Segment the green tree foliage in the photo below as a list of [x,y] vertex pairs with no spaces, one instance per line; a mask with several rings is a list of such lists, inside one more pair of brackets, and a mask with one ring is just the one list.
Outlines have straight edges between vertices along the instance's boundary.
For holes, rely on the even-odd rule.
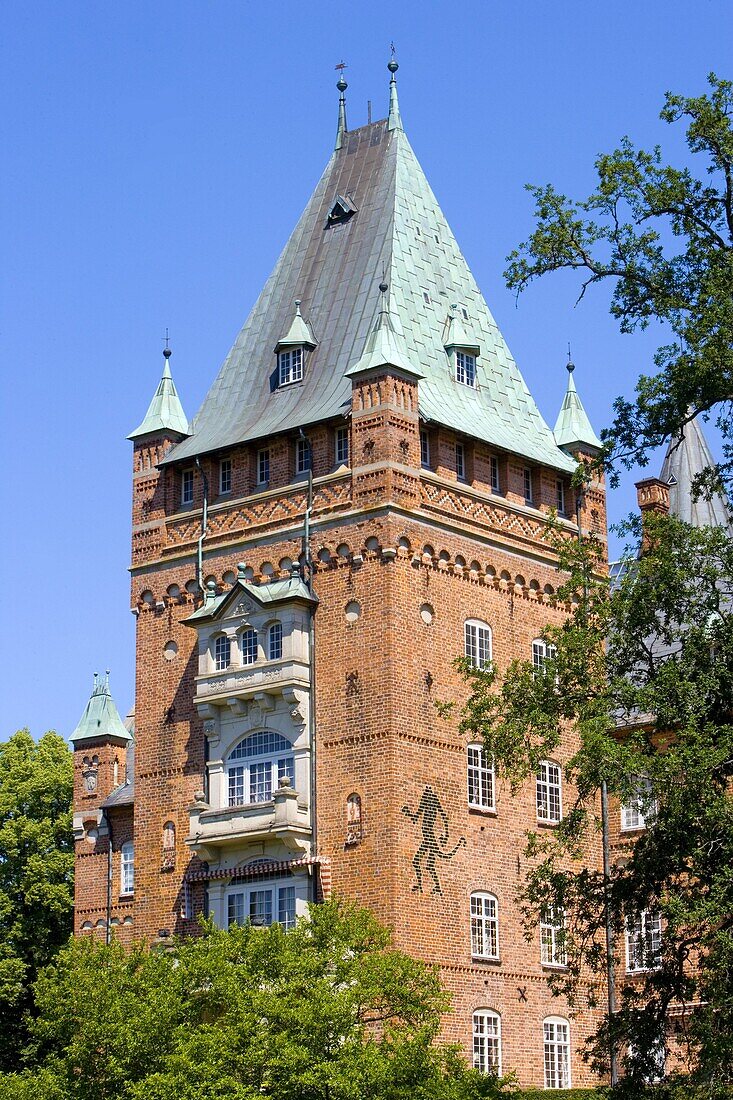
[[108,947],[88,939],[72,941],[41,975],[36,987],[37,1013],[27,1071],[0,1080],[0,1093],[9,1100],[105,1100],[252,1100],[263,1097],[306,1100],[409,1100],[466,1100],[503,1095],[500,1082],[467,1069],[458,1051],[435,1043],[446,1000],[434,970],[391,947],[390,935],[366,910],[333,902],[311,908],[310,917],[286,934],[277,924],[271,928],[235,927],[225,932],[206,925],[202,936],[179,943],[171,952],[140,947],[128,953],[115,941]]
[[49,731],[37,742],[23,729],[0,746],[0,1036],[0,1069],[17,1065],[18,1054],[26,1039],[26,1017],[31,1005],[31,986],[41,967],[45,966],[71,933],[73,901],[73,838],[71,828],[71,809],[73,785],[73,756],[61,737]]
[[733,156],[733,84],[709,74],[710,94],[692,98],[668,94],[660,117],[667,123],[685,122],[688,148],[701,164],[697,174],[688,167],[676,168],[664,163],[659,147],[650,152],[638,149],[627,137],[614,152],[600,156],[596,163],[598,186],[586,200],[574,202],[550,186],[530,186],[536,202],[536,227],[529,240],[508,258],[507,283],[519,292],[545,273],[566,269],[582,272],[581,298],[590,285],[607,282],[613,286],[611,310],[625,333],[658,321],[672,336],[655,354],[655,372],[639,378],[635,402],[617,399],[615,424],[605,434],[607,454],[629,466],[646,464],[648,451],[678,433],[687,420],[698,412],[715,409],[726,441],[725,459],[716,474],[729,484],[733,479]]

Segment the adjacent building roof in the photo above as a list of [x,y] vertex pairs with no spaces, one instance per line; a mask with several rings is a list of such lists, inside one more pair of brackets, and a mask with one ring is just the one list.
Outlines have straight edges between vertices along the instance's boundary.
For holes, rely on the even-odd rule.
[[696,476],[715,464],[703,432],[699,418],[695,417],[685,425],[681,438],[670,440],[659,477],[669,485],[670,513],[687,523],[697,527],[704,526],[716,526],[725,528],[733,534],[733,526],[729,501],[722,491],[714,493],[709,500],[702,497],[693,500],[693,486]]
[[557,445],[570,450],[578,446],[594,450],[600,450],[602,443],[594,431],[577,392],[573,377],[574,365],[571,361],[567,363],[568,376],[567,390],[554,429],[554,437]]
[[196,626],[203,622],[214,620],[221,616],[229,605],[241,596],[243,592],[252,597],[256,603],[263,607],[298,599],[314,604],[318,603],[318,599],[308,588],[295,568],[289,577],[261,585],[252,584],[243,579],[244,565],[239,565],[238,577],[232,588],[217,596],[213,582],[206,593],[204,604],[182,622]]
[[184,436],[189,432],[188,423],[169,368],[170,348],[164,350],[165,364],[161,380],[150,404],[144,419],[140,426],[128,435],[128,439],[133,440],[143,435],[169,430]]
[[109,689],[109,672],[103,678],[95,674],[93,691],[80,720],[69,739],[77,747],[81,742],[104,738],[113,738],[125,742],[133,740],[131,734],[121,719]]
[[[402,128],[391,61],[390,118],[339,135],[335,152],[190,428],[191,436],[170,450],[167,463],[345,414],[351,407],[350,369],[363,359],[379,307],[380,281],[390,285],[390,321],[411,365],[423,374],[419,387],[420,412],[426,418],[543,464],[567,471],[575,468],[573,459],[561,450],[540,414],[473,277]],[[294,299],[300,300],[317,346],[306,354],[303,382],[278,388],[273,350],[291,325]],[[444,345],[447,318],[453,304],[472,343],[479,347],[476,388],[457,383],[449,352]],[[338,199],[348,199],[353,209],[330,218]]]
[[111,792],[109,796],[102,804],[105,809],[125,806],[134,804],[135,796],[134,771],[134,741],[130,741],[126,750],[125,773],[125,781]]

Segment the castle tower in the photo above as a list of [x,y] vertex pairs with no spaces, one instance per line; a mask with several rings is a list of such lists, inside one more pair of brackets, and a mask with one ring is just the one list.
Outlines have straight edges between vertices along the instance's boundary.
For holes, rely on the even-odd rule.
[[[439,718],[436,702],[462,699],[466,689],[452,662],[464,653],[477,663],[532,657],[544,625],[567,614],[556,602],[556,556],[544,524],[562,494],[559,522],[570,538],[577,534],[573,443],[596,445],[593,438],[558,441],[543,419],[494,321],[405,135],[392,59],[388,118],[349,131],[342,78],[336,147],[310,200],[193,422],[148,416],[134,436],[137,478],[133,519],[132,600],[137,619],[134,920],[138,936],[196,932],[195,914],[206,910],[218,921],[291,922],[307,903],[335,891],[368,905],[394,929],[397,944],[439,966],[454,1001],[444,1029],[484,1066],[514,1067],[525,1084],[584,1082],[588,1074],[575,1053],[592,1020],[568,1021],[568,1008],[549,996],[544,975],[562,960],[548,946],[552,930],[527,947],[515,898],[528,822],[552,830],[562,811],[562,765],[572,746],[515,796],[497,778],[480,745],[465,745],[454,718]],[[173,838],[172,870],[160,861],[165,828]],[[149,470],[141,451],[153,440],[161,450]],[[605,511],[598,507],[597,532],[604,538]]]

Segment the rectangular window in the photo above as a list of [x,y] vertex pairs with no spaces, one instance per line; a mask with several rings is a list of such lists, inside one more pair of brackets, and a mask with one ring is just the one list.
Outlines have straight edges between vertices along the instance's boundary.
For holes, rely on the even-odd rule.
[[542,912],[540,922],[541,964],[548,966],[566,967],[567,963],[567,958],[565,946],[565,915],[563,910],[550,907]]
[[255,804],[272,800],[272,765],[268,762],[254,763],[249,766],[249,802]]
[[307,473],[311,467],[311,452],[310,445],[307,439],[299,438],[296,442],[296,474]]
[[245,767],[240,765],[229,767],[228,772],[228,802],[229,806],[237,806],[245,804]]
[[278,622],[273,624],[269,627],[268,636],[268,660],[278,660],[282,658],[282,624]]
[[295,907],[296,903],[295,890],[295,886],[288,886],[278,888],[278,922],[287,930],[291,928],[295,925],[296,910]]
[[257,454],[257,483],[260,485],[268,483],[270,479],[270,453],[269,449],[260,449]]
[[485,809],[495,809],[494,786],[494,771],[493,760],[489,764],[482,745],[469,745],[467,749],[467,764],[468,800],[469,806]]
[[541,639],[536,639],[532,644],[532,661],[534,673],[538,674],[544,670],[548,661],[552,661],[556,658],[557,652],[555,646],[547,643]]
[[229,893],[227,897],[227,914],[229,927],[235,924],[244,924],[247,920],[254,926],[270,926],[276,919],[286,930],[294,927],[296,920],[296,886],[284,886],[260,887]]
[[244,665],[250,665],[257,662],[258,654],[258,643],[257,632],[252,629],[243,632],[240,636],[240,647],[241,663]]
[[627,918],[626,929],[626,940],[627,972],[638,972],[657,968],[660,962],[661,946],[661,917],[659,913],[643,909],[640,913]]
[[335,440],[335,460],[337,465],[348,465],[349,457],[349,430],[345,427],[336,429]]
[[524,495],[526,503],[532,503],[534,499],[533,488],[533,474],[531,468],[525,467],[523,472],[524,486]]
[[536,780],[536,797],[537,817],[538,821],[555,823],[561,821],[561,773],[558,765],[548,761],[541,761]]
[[500,492],[499,460],[496,455],[491,455],[489,460],[490,462],[490,484],[493,492]]
[[184,505],[192,504],[194,499],[194,470],[184,470],[182,474],[181,489],[181,503]]
[[480,622],[469,620],[465,624],[464,652],[475,668],[486,668],[491,660],[491,631],[488,625]]
[[219,470],[219,490],[220,494],[226,494],[231,492],[232,488],[232,463],[230,459],[224,459],[220,461]]
[[472,387],[475,385],[476,371],[476,357],[466,352],[456,351],[456,381],[462,384]]
[[556,1019],[548,1019],[543,1022],[544,1036],[544,1053],[545,1089],[570,1089],[570,1066],[569,1055],[570,1051],[569,1034],[569,1026],[567,1021]]
[[556,479],[556,506],[558,514],[564,516],[566,513],[566,499],[565,484],[562,479]]
[[497,900],[491,895],[478,893],[471,895],[470,904],[471,939],[472,957],[498,959],[498,927]]
[[463,443],[456,443],[455,451],[456,455],[456,472],[458,480],[465,481],[466,476],[465,448]]
[[635,777],[634,785],[635,789],[627,801],[622,804],[621,813],[622,820],[621,824],[622,830],[644,829],[648,821],[653,815],[655,808],[651,785],[648,779],[641,777]]
[[257,926],[271,926],[273,917],[273,902],[271,889],[256,889],[249,892],[249,898],[248,915],[251,924]]
[[430,453],[428,432],[423,429],[420,432],[420,444],[421,466],[424,468],[429,468],[430,464]]
[[291,384],[302,380],[303,376],[303,349],[300,347],[296,347],[289,350],[280,352],[278,357],[279,367],[279,385],[282,386]]
[[499,1014],[486,1010],[473,1013],[473,1062],[474,1068],[483,1073],[495,1073],[501,1076],[501,1023]]
[[227,669],[231,662],[231,642],[228,637],[221,635],[215,639],[215,665],[216,671],[222,671]]
[[121,894],[129,894],[134,892],[134,850],[132,842],[127,842],[122,845],[121,852],[121,871],[120,890]]

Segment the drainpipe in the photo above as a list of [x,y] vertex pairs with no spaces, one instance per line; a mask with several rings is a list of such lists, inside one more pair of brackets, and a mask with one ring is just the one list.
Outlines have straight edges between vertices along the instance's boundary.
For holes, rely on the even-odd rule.
[[[315,619],[314,610],[311,605],[309,624],[309,665],[310,687],[309,724],[309,737],[311,753],[310,780],[310,801],[312,844],[313,854],[317,854],[317,798],[316,765],[315,710],[316,686],[315,661]],[[299,435],[308,448],[308,469],[307,500],[304,521],[302,547],[306,574],[306,581],[309,591],[313,592],[312,575],[312,563],[310,543],[310,524],[313,501],[313,472],[312,449],[308,438],[300,427]],[[311,900],[316,901],[316,881],[314,872],[311,882]]]
[[111,818],[105,809],[102,809],[102,820],[107,828],[108,838],[107,876],[106,899],[106,917],[105,940],[106,945],[111,944],[111,919],[112,897],[113,871],[113,847]]
[[197,541],[197,583],[202,597],[204,593],[203,580],[203,542],[207,534],[208,518],[208,478],[201,464],[200,457],[196,455],[195,464],[199,471],[202,479],[203,491],[203,504],[202,509],[201,532],[200,536]]
[[[601,782],[601,812],[604,886],[604,908],[606,952],[607,1002],[610,1075],[611,1086],[615,1087],[619,1080],[615,1033],[616,995],[615,978],[615,940],[609,891],[611,866],[607,783],[604,778]],[[582,543],[582,526],[581,513],[584,506],[584,492],[582,488],[578,491],[577,508],[578,541]],[[587,598],[587,584],[584,594]]]

